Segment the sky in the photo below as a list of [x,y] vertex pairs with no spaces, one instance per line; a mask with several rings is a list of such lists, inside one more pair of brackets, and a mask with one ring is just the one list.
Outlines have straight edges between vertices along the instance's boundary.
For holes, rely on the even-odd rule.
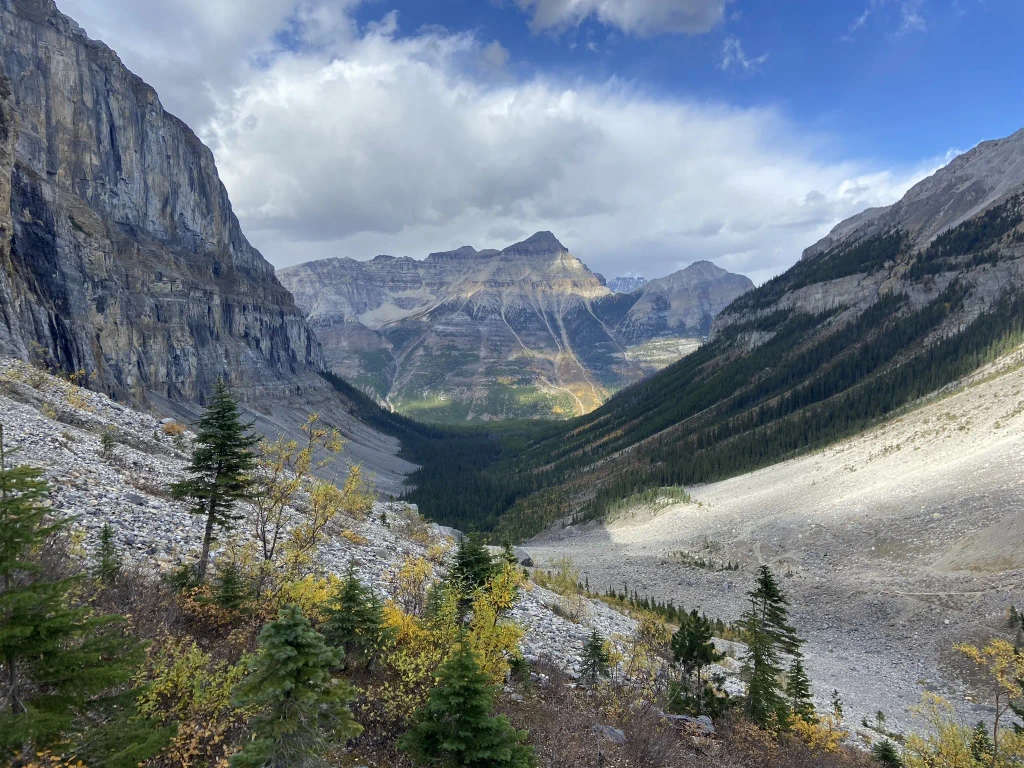
[[840,220],[871,206],[891,204],[916,182],[981,140],[999,138],[1024,127],[1024,1],[1016,0],[322,0],[57,0],[59,8],[117,51],[127,66],[155,87],[165,108],[187,121],[212,150],[247,237],[277,267],[333,256],[367,259],[381,253],[417,257],[466,245],[496,249],[549,229],[584,263],[605,275],[660,277],[702,258],[761,282],[784,270]]

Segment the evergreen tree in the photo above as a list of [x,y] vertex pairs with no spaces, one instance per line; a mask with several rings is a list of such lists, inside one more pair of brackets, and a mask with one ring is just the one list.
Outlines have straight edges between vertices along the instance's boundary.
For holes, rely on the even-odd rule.
[[979,721],[973,730],[970,743],[970,748],[972,755],[977,762],[981,764],[986,764],[992,761],[995,749],[988,729],[984,721]]
[[903,764],[898,751],[894,744],[889,739],[885,739],[874,744],[871,749],[871,753],[879,763],[887,768],[902,768]]
[[513,567],[515,567],[519,565],[518,559],[515,554],[513,546],[509,540],[505,539],[503,543],[502,560],[507,564]]
[[604,639],[595,629],[585,645],[582,656],[581,677],[592,684],[596,683],[599,678],[609,675],[610,655],[606,649]]
[[802,641],[797,637],[795,629],[788,623],[788,602],[776,578],[767,565],[761,565],[754,590],[749,595],[760,617],[760,622],[764,631],[768,632],[781,652],[793,655],[799,654]]
[[232,768],[285,768],[323,764],[322,757],[330,746],[356,736],[363,730],[353,719],[347,705],[355,695],[350,685],[333,677],[331,671],[340,664],[341,651],[327,646],[322,635],[315,631],[296,604],[281,608],[277,619],[267,624],[260,633],[258,654],[250,664],[250,670],[236,692],[236,706],[256,709],[258,713],[248,722],[253,738],[231,761]]
[[[5,696],[0,703],[0,764],[24,748],[35,750],[56,747],[72,754],[84,736],[107,739],[110,746],[129,742],[144,743],[133,735],[151,729],[124,716],[132,709],[134,691],[124,688],[143,659],[144,648],[140,643],[124,636],[121,616],[95,616],[86,608],[72,607],[69,594],[76,580],[49,581],[33,557],[53,535],[65,529],[67,523],[50,521],[46,501],[51,491],[38,469],[22,466],[8,468],[2,428],[0,424],[0,677]],[[92,753],[107,759],[112,755],[99,748]]]
[[387,630],[384,624],[383,607],[371,589],[363,585],[355,574],[354,566],[350,564],[345,579],[325,607],[326,620],[322,628],[326,640],[330,645],[343,651],[346,660],[357,659],[364,663],[369,663],[387,642]]
[[787,728],[789,712],[786,696],[779,683],[782,672],[781,653],[799,654],[800,642],[793,628],[788,624],[787,605],[785,597],[775,577],[767,566],[761,566],[755,586],[749,594],[750,607],[740,621],[748,636],[748,652],[744,660],[741,673],[748,686],[745,707],[748,717],[759,726],[767,728]]
[[218,605],[229,610],[238,610],[242,608],[252,595],[252,591],[247,583],[241,568],[236,562],[226,562],[222,564],[218,562],[218,571],[215,586],[214,599]]
[[223,380],[218,380],[212,400],[198,424],[199,431],[186,479],[173,485],[171,489],[175,498],[191,500],[194,504],[192,513],[207,517],[201,554],[198,565],[197,578],[200,584],[205,581],[211,544],[218,529],[230,528],[240,516],[234,513],[235,503],[246,498],[250,494],[252,482],[250,474],[255,466],[252,448],[259,443],[259,438],[249,433],[252,424],[242,424],[235,400]]
[[96,575],[104,584],[113,584],[120,575],[122,568],[122,557],[116,542],[114,529],[109,522],[103,525],[100,535],[100,546],[97,554]]
[[446,768],[533,768],[536,764],[533,749],[525,744],[526,732],[515,730],[504,716],[493,716],[493,697],[496,689],[481,670],[471,648],[463,641],[457,645],[453,655],[439,670],[439,684],[430,693],[427,703],[417,712],[413,728],[399,740],[399,745],[419,766],[442,766]]
[[695,676],[698,688],[704,685],[703,670],[708,666],[722,660],[725,656],[717,651],[713,642],[713,630],[711,621],[694,610],[688,615],[684,615],[679,628],[672,638],[671,647],[675,663],[681,667],[685,674]]
[[805,721],[811,723],[817,720],[815,709],[812,700],[811,683],[802,663],[802,659],[798,655],[792,662],[787,678],[786,691],[793,713]]
[[451,575],[471,591],[486,584],[495,573],[495,564],[491,555],[479,534],[475,532],[471,532],[460,541]]

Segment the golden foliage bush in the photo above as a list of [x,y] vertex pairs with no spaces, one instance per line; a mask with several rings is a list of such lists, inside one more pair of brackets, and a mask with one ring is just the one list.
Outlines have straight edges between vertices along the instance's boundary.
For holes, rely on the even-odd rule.
[[236,738],[242,730],[249,713],[235,708],[232,703],[233,690],[246,673],[247,658],[243,656],[235,663],[215,660],[195,643],[184,639],[167,637],[152,646],[145,664],[139,675],[138,683],[144,687],[139,703],[139,713],[163,725],[177,725],[177,732],[170,744],[152,764],[179,766],[183,768],[219,765],[236,751]]
[[161,428],[163,433],[168,436],[173,438],[183,436],[188,429],[181,423],[174,421],[163,424]]
[[357,546],[365,546],[368,544],[368,540],[363,536],[349,529],[345,529],[340,534],[342,538]]

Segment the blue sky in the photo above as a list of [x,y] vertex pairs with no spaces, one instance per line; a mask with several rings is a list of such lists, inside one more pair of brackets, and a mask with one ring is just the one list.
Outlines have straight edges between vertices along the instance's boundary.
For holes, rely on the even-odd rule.
[[[777,106],[810,131],[822,131],[839,142],[837,157],[850,153],[888,163],[911,163],[955,147],[969,148],[982,139],[1005,136],[1024,126],[1024,2],[1017,0],[942,0],[871,3],[867,0],[831,0],[824,2],[781,0],[738,0],[727,7],[727,20],[705,34],[627,35],[592,16],[569,28],[535,32],[528,26],[529,14],[508,3],[479,0],[394,0],[364,4],[355,16],[364,24],[378,19],[384,6],[398,11],[402,29],[412,31],[428,25],[475,30],[482,39],[499,41],[509,53],[510,67],[520,79],[553,72],[566,79],[603,80],[612,77],[626,78],[667,96],[704,99],[740,106]],[[723,47],[728,39],[738,40],[749,62],[767,55],[764,63],[722,70]]]
[[133,0],[59,0],[60,7],[117,50],[128,66],[156,86],[166,107],[188,121],[211,147],[248,237],[278,266],[329,256],[370,258],[380,252],[416,256],[458,246],[499,247],[548,228],[591,267],[606,274],[661,276],[703,257],[761,281],[784,269],[838,221],[870,205],[888,204],[958,151],[1024,128],[1024,3],[1019,0],[835,0],[829,3],[752,0],[151,0],[143,14]]

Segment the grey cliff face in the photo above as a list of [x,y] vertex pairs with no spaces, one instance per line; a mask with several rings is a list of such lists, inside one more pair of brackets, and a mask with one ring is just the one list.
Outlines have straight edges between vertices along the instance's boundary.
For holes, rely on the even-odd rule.
[[[982,143],[910,189],[903,198],[892,206],[867,210],[838,224],[827,237],[805,250],[801,262],[722,312],[714,321],[712,336],[717,336],[730,327],[756,323],[779,313],[821,314],[839,311],[842,323],[853,319],[891,293],[907,297],[910,307],[919,308],[933,300],[955,280],[971,287],[962,313],[950,319],[943,332],[957,332],[1006,293],[1024,290],[1024,134],[1024,129],[1004,139]],[[749,342],[756,345],[766,340],[763,334],[753,333]]]
[[824,238],[804,251],[803,258],[812,258],[838,245],[859,240],[896,228],[909,232],[916,246],[925,246],[943,232],[962,223],[1007,198],[1024,184],[1024,128],[1006,138],[985,142],[957,157],[947,165],[911,188],[901,200],[889,207],[869,209],[840,223]]
[[[281,282],[293,292],[322,343],[329,366],[391,406],[421,418],[449,421],[579,414],[596,408],[613,392],[691,350],[710,328],[710,318],[751,285],[748,280],[703,263],[630,294],[616,295],[548,231],[501,250],[478,251],[469,246],[430,255],[424,260],[379,256],[367,262],[331,258],[281,270]],[[654,355],[638,346],[657,339],[692,339],[691,345],[669,344]]]
[[154,90],[126,69],[112,50],[90,38],[48,0],[0,0],[0,25],[4,38],[0,61],[0,340],[0,352],[39,360],[67,371],[85,371],[89,385],[124,399],[141,400],[149,390],[174,399],[201,400],[217,377],[224,376],[243,389],[259,385],[285,392],[322,365],[320,350],[289,293],[278,284],[271,266],[242,234],[210,152],[184,123],[164,111]]

